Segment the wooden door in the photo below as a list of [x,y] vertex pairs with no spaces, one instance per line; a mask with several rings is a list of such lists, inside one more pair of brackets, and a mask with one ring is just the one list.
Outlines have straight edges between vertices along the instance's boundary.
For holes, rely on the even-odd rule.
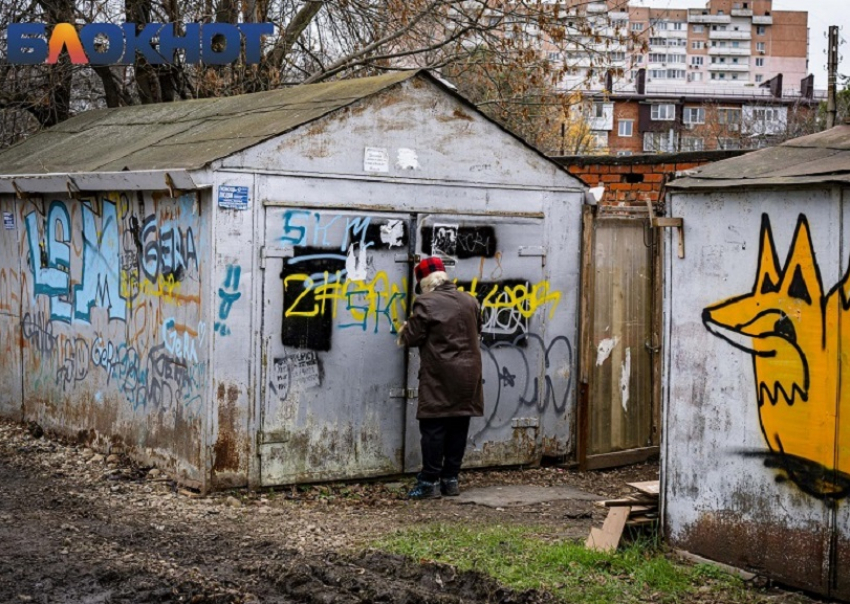
[[660,438],[660,316],[660,240],[650,227],[646,208],[614,208],[587,206],[585,210],[582,258],[581,345],[581,373],[578,416],[578,456],[581,469],[595,469],[639,462],[658,454]]

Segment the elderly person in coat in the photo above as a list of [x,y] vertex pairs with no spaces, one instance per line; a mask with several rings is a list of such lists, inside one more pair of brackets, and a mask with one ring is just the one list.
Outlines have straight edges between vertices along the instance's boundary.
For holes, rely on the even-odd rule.
[[459,291],[450,280],[439,257],[431,257],[420,262],[413,270],[422,293],[414,300],[410,316],[400,331],[398,343],[420,348],[419,390],[417,414],[420,430],[423,465],[415,486],[409,493],[410,499],[425,499],[459,495],[458,476],[465,450],[470,418],[483,416],[482,365],[479,343],[481,320],[479,304],[473,296]]

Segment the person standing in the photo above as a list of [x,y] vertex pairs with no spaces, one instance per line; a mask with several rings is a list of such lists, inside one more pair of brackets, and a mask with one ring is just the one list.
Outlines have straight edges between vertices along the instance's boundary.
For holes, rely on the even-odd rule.
[[449,280],[440,257],[431,257],[421,261],[413,270],[421,292],[414,300],[411,313],[399,332],[399,344],[420,348],[420,361],[417,418],[419,423],[423,464],[415,485],[408,495],[412,499],[425,499],[459,495],[458,475],[463,460],[471,417],[483,416],[482,365],[479,340],[482,325],[479,302],[471,295],[459,291]]

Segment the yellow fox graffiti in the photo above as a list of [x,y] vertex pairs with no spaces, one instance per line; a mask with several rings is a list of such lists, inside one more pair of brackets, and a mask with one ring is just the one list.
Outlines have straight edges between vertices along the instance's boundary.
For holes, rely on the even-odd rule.
[[790,250],[784,266],[780,266],[768,217],[765,213],[762,217],[759,263],[752,292],[716,304],[703,310],[703,323],[711,333],[752,355],[761,428],[769,448],[775,454],[766,465],[779,468],[805,492],[820,498],[839,499],[850,493],[850,417],[842,417],[850,412],[850,358],[850,302],[849,272],[829,293],[825,293],[812,245],[808,222],[804,215],[799,216]]

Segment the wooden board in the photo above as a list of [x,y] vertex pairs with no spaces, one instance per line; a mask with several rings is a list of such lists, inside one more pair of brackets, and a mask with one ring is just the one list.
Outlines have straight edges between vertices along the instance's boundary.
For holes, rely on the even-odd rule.
[[624,529],[629,516],[630,508],[626,507],[615,507],[610,509],[601,529],[592,527],[585,544],[587,548],[602,551],[613,551],[617,548]]
[[632,483],[625,483],[629,486],[633,488],[641,493],[648,495],[652,495],[656,496],[659,495],[659,490],[660,484],[658,480],[653,481],[649,481]]

